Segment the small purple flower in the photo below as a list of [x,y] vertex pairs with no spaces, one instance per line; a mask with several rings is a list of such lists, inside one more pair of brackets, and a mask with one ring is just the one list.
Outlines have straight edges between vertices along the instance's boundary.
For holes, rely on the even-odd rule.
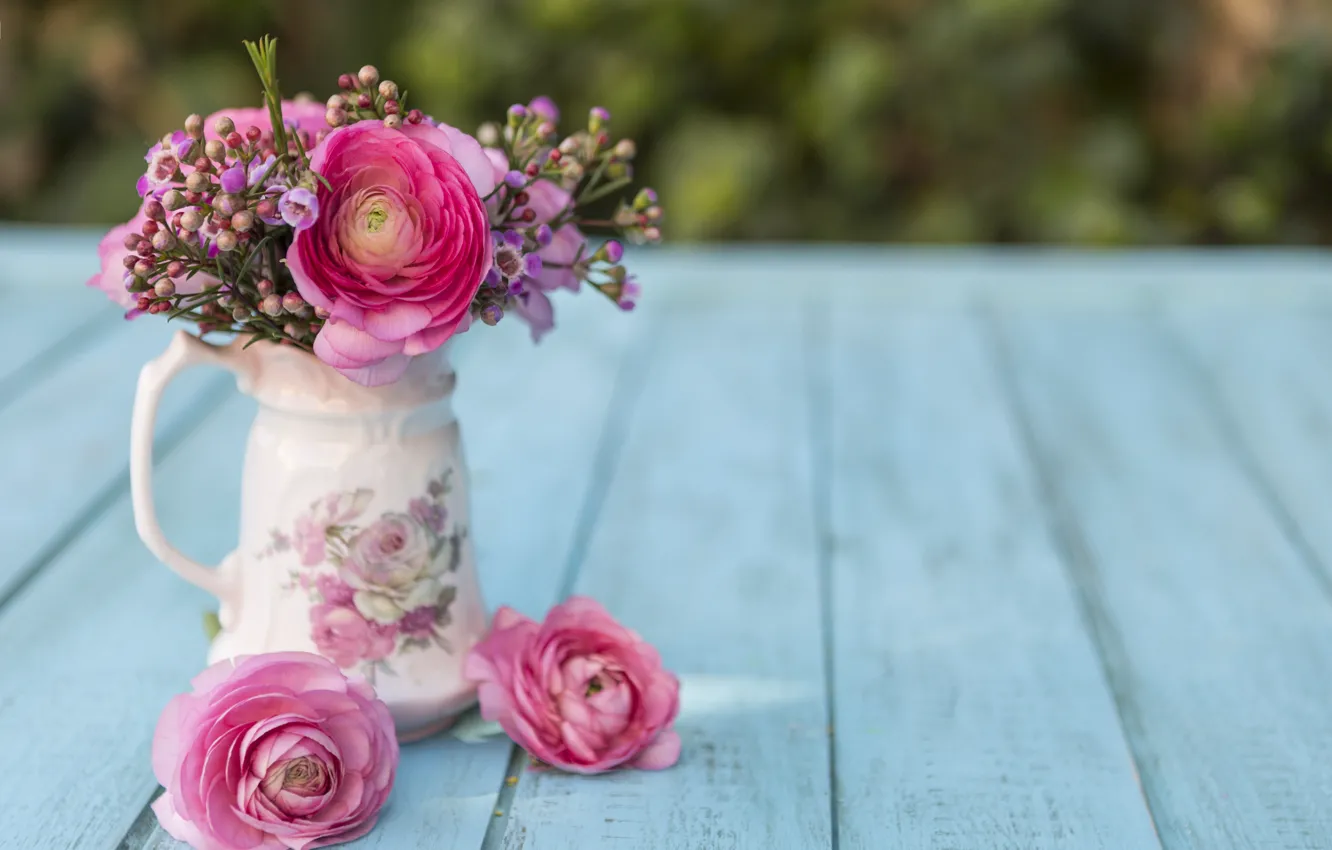
[[603,107],[598,106],[592,108],[590,111],[591,118],[602,123],[609,122],[611,118],[609,111]]
[[523,236],[516,231],[511,229],[504,232],[502,238],[503,242],[515,248],[522,248],[524,241]]
[[439,615],[439,607],[431,605],[417,608],[409,612],[399,621],[398,626],[400,632],[410,637],[427,638],[433,634],[434,625]]
[[623,256],[624,250],[623,245],[619,242],[615,240],[610,240],[604,244],[604,251],[609,262],[614,263],[619,263]]
[[535,97],[529,104],[527,108],[533,113],[553,123],[558,122],[560,115],[559,109],[553,101],[548,96],[543,95]]
[[257,186],[265,180],[272,169],[276,162],[276,157],[271,155],[262,161],[257,156],[252,160],[248,168],[247,185],[251,187]]
[[443,506],[424,498],[414,498],[409,503],[409,514],[425,527],[437,534],[442,533],[447,516],[447,512]]
[[302,187],[295,187],[284,193],[277,204],[283,220],[290,226],[299,231],[305,230],[312,226],[318,218],[319,208],[317,196],[311,191]]
[[512,188],[519,189],[523,188],[527,184],[527,179],[523,172],[516,170],[509,170],[506,174],[504,178],[505,183]]
[[526,275],[534,278],[540,276],[542,269],[542,261],[540,256],[535,253],[529,253],[524,258],[524,270]]
[[136,191],[141,198],[149,194],[152,188],[147,175],[140,176],[136,184]]
[[482,284],[491,287],[498,287],[502,282],[502,276],[498,269],[493,266],[487,271]]
[[617,303],[622,310],[629,311],[633,310],[640,295],[642,290],[640,285],[634,276],[630,275],[624,280],[621,290],[620,296]]
[[245,166],[238,163],[222,173],[220,180],[221,188],[224,193],[238,193],[246,189],[247,178]]
[[548,224],[541,224],[536,231],[535,238],[539,246],[546,247],[550,245],[553,238],[553,232]]

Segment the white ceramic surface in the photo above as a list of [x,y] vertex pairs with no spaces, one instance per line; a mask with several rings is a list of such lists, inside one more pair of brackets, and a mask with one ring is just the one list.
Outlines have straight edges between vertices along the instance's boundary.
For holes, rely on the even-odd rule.
[[[222,630],[211,645],[209,661],[253,653],[289,650],[321,652],[348,670],[368,677],[393,713],[401,739],[418,738],[444,727],[474,700],[474,690],[461,676],[463,656],[486,630],[486,615],[477,584],[468,520],[467,480],[458,425],[449,406],[454,380],[445,349],[414,360],[404,378],[387,387],[361,388],[299,349],[261,342],[243,350],[240,340],[222,348],[181,331],[162,355],[142,367],[134,409],[131,439],[131,483],[137,531],[149,549],[173,571],[219,598]],[[152,440],[158,402],[167,383],[183,369],[206,362],[234,371],[239,388],[261,404],[249,436],[243,474],[240,539],[237,549],[215,569],[196,563],[171,546],[157,523],[152,496]]]

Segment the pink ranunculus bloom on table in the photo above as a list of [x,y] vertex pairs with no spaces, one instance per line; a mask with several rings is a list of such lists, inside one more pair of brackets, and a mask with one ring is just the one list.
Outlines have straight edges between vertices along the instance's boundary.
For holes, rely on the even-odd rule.
[[155,775],[166,791],[152,806],[167,833],[199,850],[301,850],[349,841],[370,831],[393,785],[400,752],[389,710],[366,682],[348,678],[327,660],[310,653],[286,652],[251,656],[213,665],[193,679],[193,692],[175,697],[160,716],[153,743],[152,762]]
[[496,613],[490,634],[468,654],[463,673],[477,684],[482,717],[499,723],[509,736],[538,760],[564,770],[579,773],[598,773],[624,766],[652,769],[671,767],[678,759],[682,742],[672,727],[679,706],[679,685],[675,676],[663,668],[657,650],[614,620],[599,603],[586,597],[573,597],[552,609],[541,625],[505,606]]
[[493,246],[483,197],[495,187],[491,166],[477,141],[448,125],[409,124],[396,131],[366,120],[334,130],[312,155],[310,166],[330,184],[317,186],[318,217],[310,227],[297,231],[286,259],[300,294],[309,303],[329,314],[313,345],[317,356],[353,381],[372,386],[390,383],[402,375],[411,357],[437,349],[456,332],[492,262]]

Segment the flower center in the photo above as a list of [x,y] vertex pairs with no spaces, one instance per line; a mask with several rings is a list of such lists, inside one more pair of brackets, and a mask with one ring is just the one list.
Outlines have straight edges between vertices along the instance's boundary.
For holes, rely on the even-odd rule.
[[388,218],[388,213],[381,204],[375,203],[366,214],[367,229],[371,233],[378,233],[384,226]]
[[286,765],[283,773],[282,788],[287,790],[317,794],[322,794],[327,788],[327,775],[325,766],[318,760],[305,755],[292,760]]
[[605,688],[599,676],[593,676],[588,682],[586,688],[586,695],[591,696],[601,692]]

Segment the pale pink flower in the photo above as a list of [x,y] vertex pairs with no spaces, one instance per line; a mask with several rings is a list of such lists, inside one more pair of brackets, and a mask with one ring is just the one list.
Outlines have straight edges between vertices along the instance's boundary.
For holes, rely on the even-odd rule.
[[536,759],[564,770],[581,773],[597,773],[623,766],[660,770],[677,762],[682,744],[672,725],[678,711],[679,684],[675,676],[664,669],[655,649],[613,619],[598,602],[585,597],[573,597],[552,609],[541,625],[506,607],[496,613],[490,634],[468,654],[463,673],[477,684],[482,717],[499,723],[506,733]]
[[303,850],[352,840],[370,831],[393,786],[399,755],[392,716],[367,683],[346,678],[331,662],[310,653],[284,652],[218,662],[193,679],[193,692],[174,697],[159,719],[152,747],[153,773],[166,790],[151,806],[163,828],[173,837],[200,850]]
[[344,525],[364,512],[373,495],[371,490],[362,488],[352,492],[330,494],[315,503],[308,513],[298,516],[295,522],[291,543],[303,566],[312,566],[322,563],[327,557],[326,538],[329,528]]

